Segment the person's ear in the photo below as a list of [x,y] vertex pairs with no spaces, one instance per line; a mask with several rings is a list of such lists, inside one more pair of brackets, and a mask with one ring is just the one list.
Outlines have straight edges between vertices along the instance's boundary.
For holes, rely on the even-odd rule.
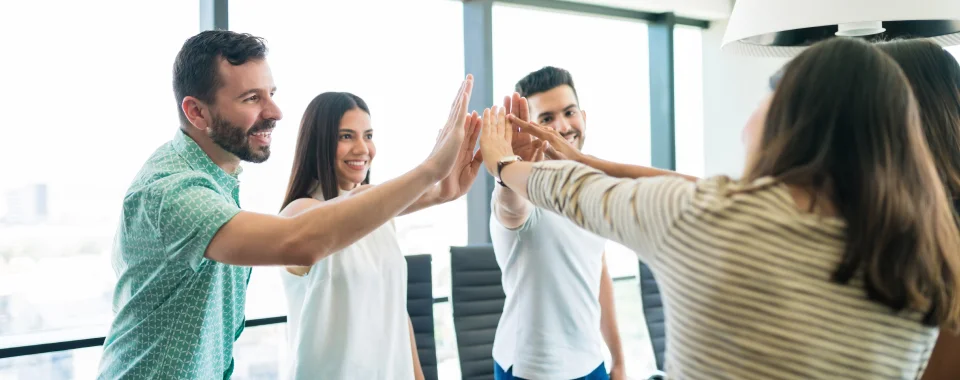
[[197,98],[190,96],[186,96],[181,103],[181,107],[182,111],[191,125],[186,127],[193,127],[202,130],[206,130],[210,125],[211,116],[209,107]]

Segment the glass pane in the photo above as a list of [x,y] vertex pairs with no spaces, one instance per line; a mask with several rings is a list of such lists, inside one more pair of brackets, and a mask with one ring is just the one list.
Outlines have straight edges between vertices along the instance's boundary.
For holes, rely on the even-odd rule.
[[[645,379],[657,372],[655,359],[652,346],[643,311],[638,278],[626,280],[615,281],[614,285],[617,320],[626,364],[627,376],[632,379]],[[608,369],[610,364],[609,354],[606,352]]]
[[[276,99],[284,114],[273,135],[273,153],[269,161],[258,165],[246,165],[241,200],[245,209],[271,213],[278,212],[289,176],[299,123],[306,105],[316,96],[325,91],[347,91],[362,97],[370,106],[377,150],[371,170],[372,183],[382,183],[412,169],[428,156],[434,144],[437,130],[441,128],[463,76],[462,5],[457,1],[439,0],[404,2],[359,1],[328,2],[276,1],[265,7],[261,1],[235,0],[230,2],[230,28],[266,38],[270,51],[268,58],[278,89]],[[401,246],[405,254],[433,253],[435,296],[449,295],[449,246],[466,244],[466,202],[464,198],[399,218],[396,222]],[[256,268],[251,281],[247,310],[250,317],[284,314],[282,286],[275,268]],[[430,15],[431,22],[412,22],[399,14]]]
[[286,338],[286,323],[253,327],[245,329],[235,344],[234,351],[235,368],[232,379],[237,380],[261,380],[284,379],[289,378],[285,367],[288,350]]
[[682,26],[677,26],[674,31],[674,67],[676,140],[675,141],[677,171],[685,174],[701,177],[705,175],[703,96],[702,30],[696,27]]
[[100,358],[102,351],[102,347],[89,348],[10,358],[0,359],[0,379],[22,380],[33,379],[56,380],[91,379],[96,377]]
[[452,305],[450,302],[434,303],[434,314],[435,336],[438,367],[438,379],[459,379],[461,376],[458,350],[452,312]]
[[[112,318],[111,303],[116,276],[110,261],[112,244],[124,193],[145,159],[160,145],[174,136],[178,123],[171,73],[175,56],[185,40],[198,32],[199,9],[196,1],[160,1],[95,0],[79,2],[57,2],[53,11],[49,2],[7,1],[0,3],[0,34],[7,35],[7,53],[19,59],[5,59],[0,81],[11,90],[0,93],[0,103],[13,106],[5,115],[4,154],[16,160],[0,165],[0,340],[29,342],[42,338],[31,334],[46,332],[44,339],[77,334],[92,336],[105,333]],[[86,358],[96,367],[98,357]],[[82,378],[94,377],[92,371]]]
[[[529,73],[545,66],[555,66],[568,70],[573,77],[581,107],[587,115],[584,152],[612,161],[643,165],[650,165],[649,71],[647,25],[640,22],[543,10],[518,6],[493,4],[493,59],[495,100],[500,104],[504,95],[512,94],[517,81]],[[608,266],[613,277],[635,275],[637,271],[636,256],[632,251],[616,243],[607,242]],[[530,32],[530,28],[544,28],[544,32]],[[612,35],[618,40],[614,45],[610,43]],[[517,39],[517,31],[525,34]]]

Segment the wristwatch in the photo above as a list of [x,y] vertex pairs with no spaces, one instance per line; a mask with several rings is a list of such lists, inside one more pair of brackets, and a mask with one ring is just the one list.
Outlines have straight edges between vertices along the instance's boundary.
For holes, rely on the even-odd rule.
[[510,188],[502,181],[502,177],[501,173],[503,168],[508,165],[515,162],[523,161],[521,157],[516,155],[511,156],[507,156],[500,159],[497,163],[497,171],[496,182],[500,185],[508,189]]

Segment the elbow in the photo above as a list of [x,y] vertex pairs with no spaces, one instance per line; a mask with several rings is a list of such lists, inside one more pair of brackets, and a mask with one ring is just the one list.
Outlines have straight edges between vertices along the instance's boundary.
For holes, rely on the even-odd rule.
[[312,265],[333,253],[331,240],[317,237],[315,231],[312,231],[304,226],[297,226],[292,233],[287,234],[281,243],[284,260],[286,265],[305,266],[312,266]]

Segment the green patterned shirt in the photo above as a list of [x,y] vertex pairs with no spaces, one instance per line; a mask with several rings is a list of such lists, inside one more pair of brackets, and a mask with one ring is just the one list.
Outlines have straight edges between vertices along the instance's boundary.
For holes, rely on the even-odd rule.
[[121,219],[115,239],[113,258],[114,269],[119,276],[113,299],[115,318],[106,337],[99,375],[101,379],[131,378],[182,379],[228,379],[233,371],[233,344],[243,330],[245,298],[251,268],[223,264],[204,258],[206,247],[218,230],[240,211],[238,173],[230,175],[217,166],[189,136],[179,130],[173,140],[161,146],[143,166],[125,195]]

